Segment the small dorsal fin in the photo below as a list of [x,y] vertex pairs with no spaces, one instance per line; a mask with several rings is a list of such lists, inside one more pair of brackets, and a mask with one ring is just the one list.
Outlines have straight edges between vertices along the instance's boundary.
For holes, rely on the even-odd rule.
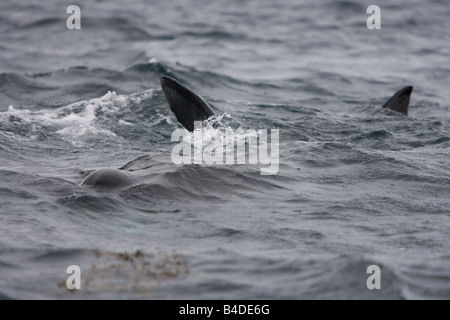
[[406,86],[400,90],[395,93],[382,107],[383,108],[387,108],[394,111],[407,115],[408,115],[408,109],[410,101],[410,96],[412,92],[413,88],[412,86]]
[[199,96],[176,80],[167,76],[162,76],[160,81],[163,91],[172,111],[175,115],[180,124],[190,132],[194,132],[194,122],[207,120],[207,119],[215,114],[208,104]]

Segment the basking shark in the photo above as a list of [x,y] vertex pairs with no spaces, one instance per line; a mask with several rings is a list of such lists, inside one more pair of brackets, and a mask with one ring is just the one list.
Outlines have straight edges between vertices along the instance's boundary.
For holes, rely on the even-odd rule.
[[[166,76],[162,76],[160,80],[162,89],[172,111],[181,125],[190,132],[194,132],[194,122],[207,120],[216,115],[207,102],[194,92],[173,78]],[[129,186],[137,183],[138,179],[129,172],[118,169],[100,169],[90,174],[82,181],[81,185],[99,188],[107,190],[120,188]],[[398,91],[387,101],[382,106],[383,109],[388,109],[397,112],[401,114],[408,115],[408,109],[413,86],[406,86]]]
[[[204,121],[216,115],[208,104],[199,96],[194,92],[173,78],[166,76],[161,76],[161,87],[172,111],[181,125],[190,132],[194,132],[194,121]],[[414,87],[410,86],[406,86],[398,91],[388,100],[382,105],[382,109],[388,109],[397,112],[401,114],[408,115],[408,111],[410,100],[410,96]]]
[[[204,121],[216,115],[211,108],[201,97],[176,80],[167,76],[162,76],[160,80],[162,89],[172,111],[175,115],[180,124],[190,132],[194,132],[194,121]],[[94,187],[103,190],[108,190],[126,187],[137,183],[139,179],[129,172],[119,169],[100,169],[88,175],[80,184],[84,186]]]

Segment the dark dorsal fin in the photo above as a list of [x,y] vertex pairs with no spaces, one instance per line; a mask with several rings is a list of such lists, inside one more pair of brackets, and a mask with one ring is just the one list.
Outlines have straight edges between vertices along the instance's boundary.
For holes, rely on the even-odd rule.
[[175,115],[180,124],[190,132],[194,132],[194,122],[207,120],[209,117],[214,115],[213,111],[207,103],[198,95],[174,79],[167,76],[161,76],[161,84],[163,91],[172,111]]
[[383,108],[387,108],[394,111],[407,115],[408,115],[408,109],[410,100],[410,96],[412,92],[413,88],[412,86],[406,86],[394,94],[382,107]]

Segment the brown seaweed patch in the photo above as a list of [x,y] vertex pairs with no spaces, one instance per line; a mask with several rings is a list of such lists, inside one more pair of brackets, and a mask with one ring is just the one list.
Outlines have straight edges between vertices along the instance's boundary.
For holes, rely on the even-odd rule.
[[[89,263],[84,262],[81,268],[81,291],[96,292],[100,291],[105,292],[124,292],[149,293],[153,291],[165,281],[177,279],[189,274],[189,268],[186,262],[177,254],[159,253],[148,253],[138,250],[132,253],[124,252],[112,252],[97,250],[87,252]],[[58,286],[66,288],[66,283],[64,279]]]

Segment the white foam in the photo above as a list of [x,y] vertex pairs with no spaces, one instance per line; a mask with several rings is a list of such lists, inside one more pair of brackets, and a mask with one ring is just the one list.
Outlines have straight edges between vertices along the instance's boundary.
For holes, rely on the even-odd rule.
[[[53,110],[35,110],[23,109],[17,110],[12,106],[8,106],[8,111],[0,112],[0,121],[11,121],[11,116],[15,122],[22,123],[31,124],[34,133],[48,126],[55,128],[55,132],[71,142],[78,143],[85,138],[102,135],[103,136],[115,136],[115,133],[102,127],[98,120],[106,115],[114,114],[127,107],[130,102],[139,103],[144,99],[150,98],[153,94],[153,90],[146,90],[145,92],[129,95],[118,95],[114,92],[109,92],[102,97],[81,101]],[[124,120],[119,120],[119,123],[125,125],[134,125]],[[33,137],[32,133],[29,138]]]

